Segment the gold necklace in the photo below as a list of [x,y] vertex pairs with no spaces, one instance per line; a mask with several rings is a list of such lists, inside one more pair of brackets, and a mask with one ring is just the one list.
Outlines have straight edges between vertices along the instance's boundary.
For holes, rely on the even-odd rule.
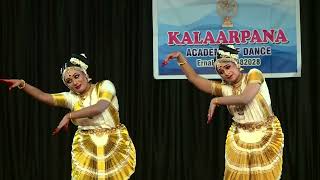
[[84,101],[88,96],[90,94],[91,97],[92,87],[93,87],[90,83],[90,86],[88,90],[84,93],[81,95],[79,95],[80,99]]
[[[243,76],[243,74],[240,74],[239,80],[233,84],[232,85],[232,89],[233,95],[240,95],[242,91],[241,88]],[[244,105],[235,105],[234,108],[235,112],[239,115],[244,115],[244,111],[245,107]]]
[[241,92],[241,88],[242,82],[243,74],[240,74],[239,80],[236,82],[232,84],[232,87],[233,95],[239,95]]

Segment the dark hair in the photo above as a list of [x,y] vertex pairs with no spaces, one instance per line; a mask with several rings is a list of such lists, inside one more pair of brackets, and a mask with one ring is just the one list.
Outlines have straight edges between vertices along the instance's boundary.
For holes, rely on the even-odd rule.
[[74,54],[74,52],[71,56],[70,60],[68,61],[65,63],[64,64],[60,70],[60,74],[63,74],[63,71],[68,67],[73,67],[71,66],[77,67],[81,67],[80,64],[77,64],[73,63],[70,61],[72,58],[78,59],[79,60],[88,66],[89,64],[88,58],[84,55],[86,54]]
[[236,56],[239,52],[238,53],[237,49],[231,47],[223,44],[221,44],[220,43],[219,48],[217,52],[216,59],[220,59],[222,56],[219,52],[219,50],[221,50],[225,52],[229,52],[231,54],[236,54]]
[[89,61],[87,57],[86,58],[85,54],[79,54],[81,55],[77,54],[74,54],[74,52],[71,56],[71,58],[75,58],[78,59],[84,63],[88,65],[89,65]]

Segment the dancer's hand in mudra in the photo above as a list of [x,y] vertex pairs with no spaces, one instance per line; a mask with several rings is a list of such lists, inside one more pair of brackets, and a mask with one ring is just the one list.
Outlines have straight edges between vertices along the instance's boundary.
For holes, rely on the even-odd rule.
[[9,90],[13,90],[11,89],[18,87],[23,87],[25,83],[23,80],[19,79],[0,79],[0,83],[4,83],[8,85],[9,86]]
[[214,113],[215,110],[218,105],[218,100],[217,98],[213,98],[210,102],[210,105],[208,111],[208,115],[207,115],[208,117],[207,124],[209,124],[213,121],[212,120]]
[[167,55],[167,57],[163,60],[162,65],[163,66],[167,65],[169,62],[169,61],[179,57],[181,54],[182,53],[178,51],[174,51],[176,52],[173,52]]
[[60,122],[58,126],[58,127],[53,130],[52,135],[55,135],[59,133],[62,128],[67,132],[68,130],[68,128],[70,121],[71,120],[69,115],[67,113],[67,116],[66,114]]

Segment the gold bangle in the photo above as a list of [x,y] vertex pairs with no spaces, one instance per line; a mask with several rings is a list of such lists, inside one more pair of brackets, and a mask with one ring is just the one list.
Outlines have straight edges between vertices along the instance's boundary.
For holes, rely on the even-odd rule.
[[179,66],[181,66],[187,63],[185,62],[187,61],[182,61],[184,62],[177,62]]
[[214,98],[214,102],[213,103],[217,105],[218,107],[219,105],[219,103],[218,98]]
[[21,80],[21,82],[18,86],[19,89],[21,89],[25,88],[26,84],[27,83],[23,80]]

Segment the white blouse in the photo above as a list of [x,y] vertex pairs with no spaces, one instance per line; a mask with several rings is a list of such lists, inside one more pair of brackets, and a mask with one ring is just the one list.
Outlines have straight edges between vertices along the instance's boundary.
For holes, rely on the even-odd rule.
[[54,98],[55,105],[67,108],[72,111],[76,111],[89,106],[96,104],[100,100],[105,100],[111,103],[106,110],[102,113],[92,117],[87,118],[73,119],[72,120],[73,123],[78,126],[78,129],[86,130],[90,129],[103,128],[113,128],[120,124],[118,109],[119,110],[118,100],[116,96],[116,91],[114,86],[112,82],[108,80],[103,81],[93,85],[90,90],[87,96],[81,97],[71,91],[52,94],[53,100]]
[[268,87],[261,71],[257,69],[251,69],[248,73],[243,75],[241,80],[238,86],[226,84],[214,81],[212,83],[212,94],[216,96],[228,96],[237,95],[241,94],[244,90],[247,84],[252,83],[257,83],[261,84],[260,89],[258,93],[251,102],[245,105],[227,105],[229,111],[233,116],[233,120],[238,123],[242,124],[243,123],[247,123],[260,122],[265,121],[268,117],[273,116],[270,97]]

